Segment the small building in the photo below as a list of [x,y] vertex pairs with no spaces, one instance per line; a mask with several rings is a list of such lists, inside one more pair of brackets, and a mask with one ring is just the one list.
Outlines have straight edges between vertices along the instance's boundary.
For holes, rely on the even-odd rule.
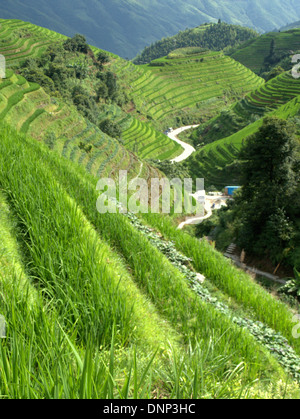
[[232,197],[237,190],[240,189],[240,186],[227,186],[225,189],[225,195]]

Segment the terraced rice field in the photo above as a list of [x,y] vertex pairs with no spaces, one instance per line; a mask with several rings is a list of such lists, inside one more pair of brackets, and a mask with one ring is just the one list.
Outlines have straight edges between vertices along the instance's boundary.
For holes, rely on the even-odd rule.
[[[196,176],[205,178],[206,186],[213,185],[217,187],[222,188],[230,184],[238,184],[239,180],[239,173],[238,168],[235,168],[235,162],[238,158],[239,152],[245,140],[259,129],[263,121],[263,117],[255,122],[247,126],[229,137],[219,140],[205,146],[189,159],[191,170]],[[297,97],[280,107],[276,110],[268,114],[284,119],[289,119],[299,114],[300,108],[300,94]]]
[[[0,22],[0,54],[5,55],[8,68],[16,66],[24,59],[37,57],[42,55],[47,47],[53,43],[62,42],[66,37],[46,29],[25,22],[14,20],[2,20]],[[107,105],[102,118],[108,118],[121,124],[124,132],[125,146],[130,152],[136,150],[136,154],[140,157],[159,159],[165,159],[177,157],[182,151],[182,148],[154,128],[149,125],[134,119],[130,115],[126,116],[117,105]],[[66,110],[56,111],[56,121],[54,121],[55,117],[55,112],[51,112],[54,116],[50,122],[48,114],[43,115],[45,110],[42,108],[36,109],[32,106],[25,110],[18,102],[18,107],[20,118],[18,124],[14,125],[24,133],[30,133],[31,135],[41,137],[39,126],[42,123],[48,129],[49,124],[56,129],[61,123],[61,118],[65,116],[69,121],[72,127],[72,116]],[[120,58],[108,52],[111,58],[111,71],[117,70],[124,77],[128,80],[133,77],[134,79],[141,73],[141,69],[127,61]],[[114,146],[110,152],[109,162],[112,161],[117,154],[118,144],[114,144]],[[41,99],[41,90],[36,87],[39,91],[37,95],[37,101]],[[10,99],[10,103],[18,99],[17,95]],[[99,52],[99,49],[92,47],[94,53]],[[33,88],[27,84],[30,94]],[[93,168],[94,164],[90,163],[88,167]],[[132,161],[133,159],[128,158],[124,161]],[[22,78],[18,78],[19,86]],[[45,98],[45,102],[49,102],[49,98]],[[26,91],[22,91],[20,94],[26,94]],[[24,85],[27,83],[25,79],[23,81]],[[100,157],[100,151],[96,154]],[[15,117],[13,111],[11,116]],[[94,156],[95,161],[99,160]],[[34,97],[31,93],[31,99]],[[106,151],[110,151],[107,147]],[[8,107],[5,112],[8,112]],[[101,167],[104,167],[101,162]]]
[[[6,297],[0,299],[0,309],[7,322],[7,337],[0,346],[0,396],[10,398],[139,398],[168,397],[177,399],[194,398],[237,398],[292,395],[298,390],[300,343],[291,336],[293,314],[287,306],[277,300],[205,242],[197,240],[173,227],[168,219],[154,216],[147,221],[152,230],[135,217],[118,214],[98,214],[95,209],[97,179],[75,164],[54,154],[30,138],[23,136],[0,124],[1,141],[0,146],[0,228],[2,240],[0,244],[0,292]],[[209,279],[202,285],[196,280],[197,272],[203,272]],[[23,266],[23,248],[29,265]]]
[[25,22],[18,20],[8,20],[0,19],[0,54],[4,55],[8,66],[28,58],[40,56],[44,53],[48,46],[55,42],[62,41],[68,38],[45,28],[44,28]]
[[109,118],[120,126],[122,130],[122,144],[130,151],[136,154],[139,158],[146,159],[157,159],[162,160],[171,159],[178,156],[183,152],[183,148],[168,137],[156,129],[149,123],[141,121],[129,114],[126,115],[117,105],[105,105],[105,111],[99,114],[99,117],[105,119]]
[[[126,149],[116,140],[106,135],[94,125],[88,123],[77,111],[75,107],[65,105],[55,100],[51,99],[39,85],[27,82],[24,78],[8,70],[6,79],[0,81],[0,121],[5,121],[22,133],[27,134],[40,141],[45,141],[51,148],[67,158],[84,166],[92,174],[96,176],[118,175],[118,170],[128,170],[129,176],[133,178],[139,173],[141,162],[135,155]],[[150,176],[161,177],[157,170],[149,167],[146,173]],[[91,146],[91,151],[85,151],[87,146]],[[128,126],[128,121],[124,121],[124,126]]]
[[250,41],[232,54],[232,58],[238,61],[256,73],[259,74],[263,66],[264,60],[267,56],[270,50],[272,40],[275,41],[277,55],[291,51],[297,51],[300,47],[300,29],[295,29],[290,31],[278,33],[273,32],[261,36],[256,39]]
[[290,72],[286,72],[267,82],[247,95],[241,100],[237,102],[230,108],[229,112],[223,112],[221,113],[204,124],[192,134],[195,141],[198,139],[200,144],[203,142],[208,143],[213,142],[232,135],[256,120],[273,111],[280,108],[285,104],[288,104],[293,98],[297,98],[300,93],[300,80],[293,78]]
[[135,99],[138,108],[156,120],[162,120],[181,111],[196,108],[202,111],[203,115],[224,107],[224,101],[230,100],[233,91],[241,95],[249,92],[265,83],[260,78],[240,64],[218,52],[210,52],[199,55],[175,59],[163,58],[155,61],[151,64],[141,67],[145,70],[142,75],[136,71],[137,79],[131,82],[131,94]]
[[122,137],[123,138],[125,147],[131,150],[143,159],[147,159],[170,160],[183,152],[183,148],[165,135],[155,130],[150,124],[142,122],[134,118],[130,127],[130,128],[123,132]]
[[239,115],[243,117],[248,117],[253,114],[262,115],[283,105],[299,95],[300,95],[300,80],[293,78],[289,72],[282,74],[266,83],[258,89],[252,92],[248,95],[234,107],[234,111]]

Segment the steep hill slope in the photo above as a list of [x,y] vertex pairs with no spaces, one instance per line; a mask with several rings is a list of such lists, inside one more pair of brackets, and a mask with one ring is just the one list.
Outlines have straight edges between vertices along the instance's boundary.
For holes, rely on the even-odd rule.
[[[151,220],[164,235],[164,239],[134,218],[128,218],[120,214],[98,214],[95,209],[97,179],[89,175],[80,167],[59,157],[36,142],[0,125],[1,134],[0,153],[0,228],[2,240],[0,244],[0,271],[2,275],[0,309],[7,322],[8,338],[1,347],[0,362],[2,373],[0,395],[12,398],[69,398],[121,397],[152,398],[154,393],[176,398],[189,398],[191,390],[196,398],[240,397],[244,395],[244,385],[249,383],[252,396],[267,397],[271,392],[279,398],[283,391],[275,383],[288,380],[290,384],[284,391],[291,397],[297,389],[300,348],[291,336],[292,312],[233,266],[207,244],[198,241],[183,233],[170,243],[173,230],[166,221],[162,227],[159,217]],[[228,297],[218,291],[217,295],[197,282],[195,269],[203,270]],[[247,288],[247,300],[238,289],[241,284]],[[169,377],[180,358],[181,369]],[[239,278],[234,287],[226,288],[235,276]],[[17,373],[19,386],[12,379],[11,370]],[[195,372],[200,366],[204,374],[200,378]],[[228,377],[229,370],[238,365],[237,370]],[[184,257],[185,253],[193,257],[192,261]],[[186,378],[178,388],[181,377]],[[60,380],[53,380],[59,372]],[[246,308],[251,306],[251,316]],[[215,384],[225,380],[225,385]],[[34,373],[35,380],[29,380]]]
[[[290,57],[300,49],[300,29],[296,29],[285,32],[270,32],[246,43],[236,50],[231,56],[259,75],[264,69],[265,59],[271,58],[271,64],[273,67],[277,65],[286,57]],[[272,42],[274,43],[273,48],[272,56],[270,57],[270,53],[272,49]],[[291,63],[291,57],[288,62]]]
[[245,96],[246,97],[234,105],[200,127],[193,134],[195,145],[203,142],[206,144],[228,136],[236,132],[267,114],[273,110],[288,102],[300,94],[300,86],[299,79],[294,79],[290,72],[286,72],[269,81],[257,89]]
[[294,22],[282,27],[279,29],[281,32],[286,31],[290,31],[288,30],[300,28],[300,21],[295,21],[297,22]]
[[122,56],[132,58],[147,45],[166,36],[174,35],[180,30],[197,26],[202,23],[218,20],[220,18],[228,23],[244,25],[262,31],[272,30],[300,17],[300,4],[294,0],[275,0],[271,2],[267,0],[215,0],[211,1],[201,0],[166,0],[162,2],[157,1],[133,0],[86,0],[66,0],[62,2],[55,0],[48,2],[44,0],[29,0],[25,2],[18,0],[8,0],[1,3],[1,18],[19,18],[57,31],[69,36],[79,32],[85,34],[91,44],[109,50]]
[[242,65],[219,52],[204,51],[200,48],[187,48],[174,51],[167,57],[156,60],[145,66],[138,66],[137,71],[131,76],[129,94],[134,100],[137,108],[154,120],[163,122],[173,118],[173,123],[181,124],[175,120],[181,117],[183,121],[182,125],[186,125],[190,122],[197,122],[197,118],[204,118],[215,113],[221,108],[255,88],[262,85],[264,81]]
[[[265,97],[252,104],[251,109],[257,116],[257,121],[252,122],[244,117],[242,105],[245,102],[240,102],[232,109],[237,112],[240,111],[241,115],[240,119],[232,113],[225,113],[219,117],[211,121],[211,125],[201,128],[201,134],[194,133],[196,142],[201,142],[204,138],[209,143],[200,148],[189,160],[190,169],[194,176],[204,177],[207,186],[213,185],[219,188],[222,188],[230,184],[239,184],[240,178],[240,168],[238,160],[239,153],[242,146],[248,137],[256,132],[262,124],[263,119],[262,115],[273,115],[279,118],[290,120],[289,119],[295,118],[294,123],[298,130],[298,135],[300,138],[299,129],[298,118],[300,114],[300,82],[293,79],[286,74],[284,78],[286,84],[284,90],[278,89],[276,93],[278,101],[274,102],[274,106],[269,107],[272,95],[268,99]],[[256,96],[255,91],[249,98]],[[248,107],[247,116],[251,115]],[[259,118],[259,108],[262,112]],[[265,107],[261,106],[265,100]],[[278,105],[285,102],[285,105]],[[278,83],[282,78],[276,81]],[[278,108],[272,111],[272,108]],[[268,87],[267,83],[264,87]],[[292,96],[294,99],[290,100]]]
[[[66,38],[56,33],[25,22],[14,20],[1,20],[0,41],[0,53],[5,56],[7,69],[12,68],[20,73],[20,67],[25,63],[24,73],[32,80],[42,84],[48,92],[48,98],[37,95],[35,101],[27,118],[23,113],[23,109],[18,106],[16,110],[18,114],[11,112],[16,127],[28,130],[34,124],[34,120],[39,117],[37,124],[43,121],[45,129],[40,132],[40,137],[44,133],[52,133],[56,136],[61,135],[63,131],[56,132],[55,125],[46,124],[46,115],[41,116],[46,105],[42,102],[50,103],[56,100],[50,96],[64,94],[64,99],[60,98],[61,106],[66,109],[69,102],[73,103],[70,93],[75,88],[85,92],[86,98],[81,100],[89,106],[90,101],[97,93],[99,66],[95,65],[95,57],[88,57],[84,54],[64,52],[65,56],[58,59],[59,70],[64,73],[79,63],[85,63],[87,70],[84,81],[76,79],[70,73],[61,86],[60,82],[54,86],[53,80],[46,76],[45,59],[51,65],[50,55],[60,54],[58,46],[62,46]],[[142,148],[147,147],[147,157],[157,159],[162,157],[171,159],[181,154],[182,148],[147,123],[147,119],[142,116],[140,122],[129,114],[123,111],[116,103],[108,104],[103,100],[96,111],[96,102],[93,106],[94,116],[90,119],[94,124],[107,118],[117,124],[121,133],[126,131],[125,138],[126,138],[125,147],[144,158],[144,154]],[[122,84],[123,92],[127,90],[127,82],[123,80],[122,74],[126,67],[133,68],[130,63],[112,54],[106,53],[111,60],[104,70],[110,70],[119,72],[120,76],[119,84]],[[87,130],[88,136],[76,134],[76,147],[83,142],[89,147],[94,147],[94,137],[90,137],[91,133]],[[59,107],[57,126],[66,115]],[[128,127],[139,126],[141,132],[133,132],[131,136]],[[74,121],[79,113],[71,107]],[[124,163],[135,159],[132,155],[129,160],[125,158],[121,159]],[[99,53],[98,48],[93,48],[95,55]],[[115,157],[115,152],[110,156],[111,160]],[[23,128],[22,121],[25,117],[25,124]],[[50,110],[52,117],[56,114]],[[21,84],[25,84],[27,80],[23,80]],[[62,80],[61,73],[58,80]],[[9,76],[5,83],[9,83]],[[33,111],[34,105],[38,108]],[[39,61],[42,56],[44,61]],[[77,126],[82,124],[78,121]],[[138,140],[138,147],[135,145]],[[61,89],[58,93],[56,89]],[[37,104],[40,99],[41,104]]]

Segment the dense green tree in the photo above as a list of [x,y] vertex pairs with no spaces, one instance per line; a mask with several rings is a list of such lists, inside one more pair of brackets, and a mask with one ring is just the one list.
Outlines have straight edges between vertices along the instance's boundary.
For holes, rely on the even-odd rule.
[[72,65],[72,68],[74,68],[76,78],[82,80],[86,78],[87,78],[89,69],[87,61],[80,60],[78,61]]
[[285,70],[280,66],[278,66],[274,68],[269,72],[265,73],[262,76],[266,79],[264,80],[268,81],[276,77],[285,72]]
[[117,78],[115,74],[110,71],[106,72],[105,72],[98,74],[98,79],[99,77],[100,82],[97,89],[97,96],[98,100],[101,98],[106,99],[104,100],[109,99],[112,101],[116,101],[118,94],[118,87]]
[[99,127],[103,132],[112,137],[115,138],[119,139],[121,137],[122,131],[119,125],[115,123],[109,119],[106,119],[100,123],[99,126]]
[[90,49],[87,43],[86,39],[83,35],[77,34],[72,38],[71,38],[66,41],[65,41],[63,45],[65,50],[73,52],[87,53]]
[[39,84],[39,85],[43,87],[48,94],[53,94],[54,91],[55,93],[55,85],[52,79],[46,75],[45,75],[41,69],[37,68],[27,68],[29,69],[25,69],[22,73],[25,78],[30,82],[34,82]]
[[299,186],[298,145],[294,137],[292,127],[288,122],[273,117],[265,119],[263,125],[258,132],[249,138],[242,149],[240,155],[242,162],[242,179],[243,187],[241,192],[235,200],[235,204],[239,209],[238,213],[242,220],[242,227],[239,232],[240,245],[248,250],[259,253],[266,251],[275,259],[281,259],[285,248],[294,235],[294,226],[289,217],[293,203],[293,198]]
[[101,51],[97,54],[96,58],[98,62],[102,65],[107,64],[110,60],[109,56],[105,53],[106,52]]
[[97,98],[98,102],[101,98],[102,99],[106,101],[108,99],[109,93],[107,85],[103,82],[100,82],[97,87],[97,92],[96,90]]

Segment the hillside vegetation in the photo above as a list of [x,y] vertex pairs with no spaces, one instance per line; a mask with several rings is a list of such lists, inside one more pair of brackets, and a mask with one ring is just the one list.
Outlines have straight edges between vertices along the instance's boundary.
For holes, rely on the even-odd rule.
[[[273,383],[286,378],[278,363],[284,365],[286,361],[275,354],[256,328],[254,314],[253,322],[233,324],[230,307],[223,303],[216,305],[208,290],[199,286],[190,288],[188,278],[192,278],[193,267],[182,271],[182,263],[173,265],[175,259],[169,255],[169,260],[161,253],[159,241],[146,238],[140,229],[123,216],[116,214],[99,215],[94,211],[96,179],[42,147],[36,142],[5,128],[1,128],[1,230],[9,245],[1,255],[1,268],[6,280],[1,282],[1,293],[5,295],[5,300],[1,300],[1,310],[8,322],[8,333],[11,338],[1,345],[0,362],[2,373],[1,396],[31,398],[53,398],[57,396],[71,398],[110,397],[150,397],[151,393],[179,398],[188,397],[192,385],[195,397],[228,397],[241,396],[240,379],[244,386],[258,376]],[[286,347],[286,356],[293,366],[289,371],[297,378],[298,357],[287,345],[284,335],[289,339],[292,313],[269,295],[269,311],[275,305],[280,322],[269,319],[267,312],[261,310],[259,318],[283,333],[276,335],[277,344]],[[195,267],[214,279],[221,266],[212,261],[201,267],[194,258]],[[252,394],[281,394],[280,385],[251,387]],[[205,386],[199,384],[195,368],[205,371]],[[198,246],[183,247],[189,236],[183,235],[181,252],[197,250]],[[230,380],[220,387],[215,385],[231,368]],[[11,368],[17,369],[18,386],[11,385]],[[206,246],[206,257],[218,259],[218,253]],[[222,259],[224,266],[238,276],[238,271]],[[244,280],[253,291],[257,287],[242,273]],[[50,379],[59,373],[63,379],[59,383]],[[289,386],[289,395],[295,394],[296,386]],[[173,370],[178,359],[183,369]],[[34,383],[28,387],[34,366]],[[269,294],[258,289],[263,299]],[[178,387],[179,380],[184,374],[184,383]],[[9,266],[5,261],[10,250]],[[168,233],[160,226],[162,233],[168,237]],[[72,373],[67,366],[72,360]],[[22,303],[14,303],[18,295]],[[17,276],[16,269],[25,273]],[[137,379],[131,380],[131,371]],[[60,355],[55,357],[58,347]],[[272,330],[266,329],[272,337]]]
[[300,47],[300,29],[295,29],[284,32],[271,32],[249,41],[238,48],[235,52],[231,53],[231,57],[240,62],[244,65],[249,68],[257,74],[261,75],[264,71],[268,71],[272,68],[279,65],[288,67],[283,69],[287,70],[292,67],[291,60],[291,55],[296,54]]
[[[81,37],[76,38],[82,50],[72,51],[64,49],[66,39],[50,31],[19,21],[2,21],[0,39],[0,54],[5,55],[7,67],[21,73],[26,77],[16,76],[10,81],[10,73],[2,85],[3,90],[2,101],[8,103],[2,114],[2,119],[11,120],[17,128],[41,139],[50,136],[53,148],[56,141],[60,152],[63,148],[63,154],[84,162],[95,171],[96,166],[98,173],[102,172],[106,165],[111,169],[125,168],[129,167],[133,174],[138,174],[140,164],[134,156],[126,151],[122,145],[144,157],[142,147],[146,146],[145,139],[151,139],[152,148],[146,152],[149,158],[174,158],[181,153],[182,148],[153,127],[146,124],[146,117],[139,121],[129,114],[125,112],[130,105],[126,96],[126,87],[117,78],[114,71],[115,61],[119,72],[127,62],[97,49],[90,50]],[[115,138],[108,139],[98,128],[102,129],[105,120],[111,121],[104,132]],[[141,133],[130,135],[128,128],[137,125],[141,128]],[[95,59],[100,54],[104,64]],[[120,138],[125,130],[125,144]],[[26,80],[40,84],[43,88],[33,84]],[[136,148],[136,138],[139,143]],[[105,137],[107,142],[100,139]],[[34,48],[27,47],[34,44]],[[39,129],[41,122],[43,129]],[[35,89],[39,90],[33,95]]]
[[138,109],[156,121],[172,120],[177,125],[188,125],[188,122],[197,122],[197,119],[206,117],[215,114],[227,104],[231,103],[248,92],[263,84],[263,80],[240,64],[220,52],[204,51],[200,48],[188,48],[174,51],[164,58],[156,60],[145,66],[131,79],[129,96],[133,98]]
[[[240,166],[238,161],[239,153],[243,144],[245,144],[247,138],[258,130],[262,124],[263,118],[261,118],[256,121],[239,130],[233,134],[210,143],[204,146],[191,157],[189,161],[190,170],[193,176],[197,176],[204,177],[207,187],[212,185],[216,187],[221,188],[233,184],[239,184],[240,180]],[[267,115],[273,115],[283,119],[299,118],[300,112],[300,96],[297,97],[281,107],[277,110]]]
[[164,38],[145,48],[133,61],[136,64],[143,64],[148,63],[155,59],[163,57],[167,55],[174,50],[179,48],[194,47],[200,47],[218,51],[237,46],[251,39],[258,37],[260,35],[253,30],[239,26],[226,24],[221,22],[217,24],[205,24],[193,29],[189,29],[180,32],[176,35],[172,37]]
[[[159,131],[174,123],[178,125],[217,116],[222,109],[231,105],[240,125],[229,139],[221,138],[197,151],[185,167],[160,162],[172,172],[181,174],[188,169],[193,176],[204,175],[217,185],[232,178],[233,170],[226,172],[246,137],[259,129],[264,115],[270,112],[285,119],[298,117],[300,110],[298,86],[286,73],[267,83],[250,70],[222,53],[195,48],[182,48],[145,66],[137,66],[112,54],[88,45],[84,37],[78,35],[68,39],[47,31],[38,40],[35,35],[44,30],[22,22],[1,20],[0,53],[9,52],[7,77],[0,80],[0,312],[6,323],[6,336],[0,338],[0,398],[49,399],[139,399],[284,398],[300,397],[300,340],[294,338],[295,310],[262,287],[250,276],[237,268],[210,244],[178,229],[173,217],[159,214],[108,213],[100,214],[97,210],[99,177],[116,178],[120,169],[128,170],[130,179],[145,178],[149,186],[151,178],[160,178],[164,175],[147,160],[168,160],[181,153],[181,148]],[[250,122],[252,107],[257,108],[258,119]]]

